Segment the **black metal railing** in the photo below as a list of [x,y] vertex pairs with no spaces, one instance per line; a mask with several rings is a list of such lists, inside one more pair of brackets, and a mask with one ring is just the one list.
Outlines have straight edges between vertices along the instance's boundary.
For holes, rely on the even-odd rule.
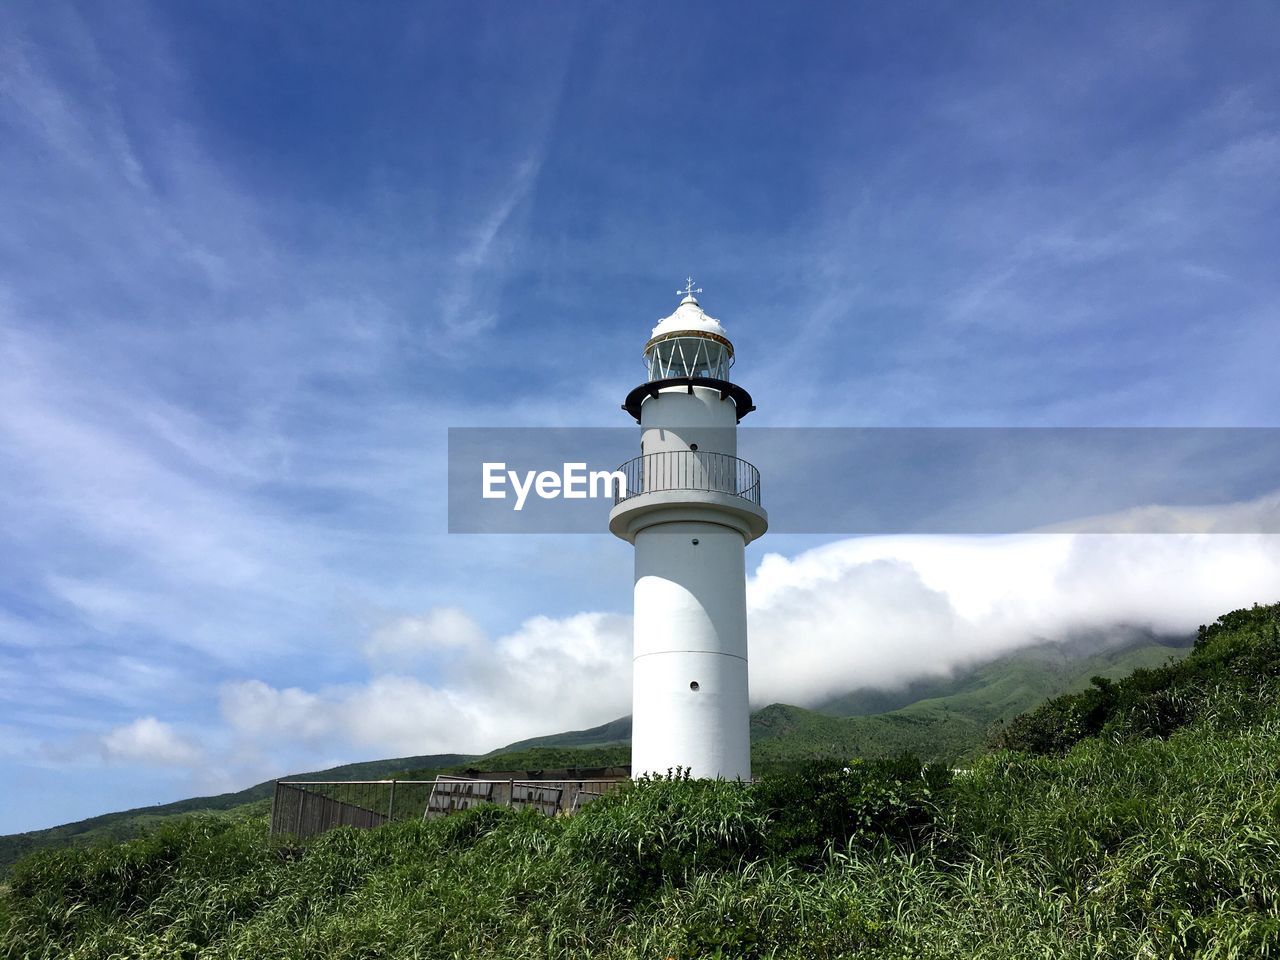
[[671,491],[693,491],[727,493],[760,505],[760,472],[750,463],[737,457],[722,453],[686,450],[647,453],[624,463],[618,469],[625,477],[625,487],[614,495],[615,504],[641,494]]

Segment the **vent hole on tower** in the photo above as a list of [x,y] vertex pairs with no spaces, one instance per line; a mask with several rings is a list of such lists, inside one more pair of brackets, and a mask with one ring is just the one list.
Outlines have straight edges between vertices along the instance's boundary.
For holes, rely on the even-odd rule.
[[699,539],[694,537],[691,541],[692,545],[697,546],[699,543]]
[[697,443],[694,443],[690,444],[690,450],[693,451],[697,451],[698,449],[698,445]]
[[692,681],[689,685],[691,691],[696,692],[700,689],[700,684],[696,681]]

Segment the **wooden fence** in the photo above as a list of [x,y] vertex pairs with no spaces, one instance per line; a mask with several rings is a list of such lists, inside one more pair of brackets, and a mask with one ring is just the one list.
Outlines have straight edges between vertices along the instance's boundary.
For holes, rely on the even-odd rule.
[[578,780],[486,780],[442,776],[433,781],[409,780],[371,781],[277,781],[271,816],[271,834],[310,837],[342,825],[365,829],[380,826],[392,820],[431,819],[484,804],[534,809],[545,815],[570,814],[628,781],[624,778]]
[[308,789],[298,784],[277,782],[272,809],[271,834],[291,834],[303,838],[313,836],[338,826],[350,826],[366,829],[382,825],[389,820],[386,813],[373,810]]

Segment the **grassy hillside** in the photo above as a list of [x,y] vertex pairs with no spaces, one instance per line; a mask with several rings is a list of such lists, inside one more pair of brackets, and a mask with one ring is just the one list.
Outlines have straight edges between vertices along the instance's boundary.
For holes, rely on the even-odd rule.
[[622,743],[629,743],[631,736],[631,717],[627,716],[593,728],[533,738],[516,742],[494,751],[487,756],[498,754],[509,754],[544,747],[570,747],[616,745]]
[[[244,790],[111,813],[43,830],[0,836],[0,875],[21,856],[46,847],[134,838],[174,817],[195,813],[250,815],[256,810],[267,811],[274,792],[274,781],[265,781]],[[345,780],[378,779],[410,766],[426,771],[457,765],[472,759],[469,754],[444,754],[352,763],[314,772],[294,775],[285,779],[312,779]]]
[[196,817],[168,825],[149,838],[111,847],[46,851],[19,864],[0,903],[0,957],[353,958],[357,957],[622,958],[1080,958],[1265,958],[1280,954],[1280,615],[1280,605],[1235,612],[1208,628],[1185,660],[1056,699],[1005,726],[996,736],[1020,749],[992,751],[961,777],[905,759],[818,764],[753,785],[663,780],[642,782],[563,820],[491,806],[437,821],[401,823],[371,831],[336,830],[302,846],[267,839],[263,820]]

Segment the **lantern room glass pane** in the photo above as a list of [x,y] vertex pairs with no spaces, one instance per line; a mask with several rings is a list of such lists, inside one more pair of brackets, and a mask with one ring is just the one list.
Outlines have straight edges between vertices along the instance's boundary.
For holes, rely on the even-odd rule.
[[716,341],[701,337],[674,337],[653,345],[647,353],[648,379],[652,381],[677,377],[692,377],[728,380],[732,361],[727,347]]

